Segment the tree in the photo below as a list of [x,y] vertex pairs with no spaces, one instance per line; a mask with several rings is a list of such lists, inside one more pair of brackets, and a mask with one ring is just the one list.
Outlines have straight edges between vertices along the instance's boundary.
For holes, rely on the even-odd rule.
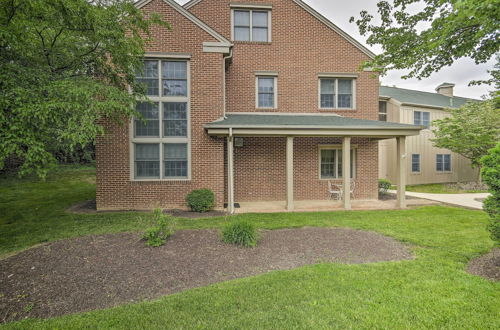
[[137,85],[134,80],[135,74],[141,68],[144,45],[151,37],[150,28],[155,24],[170,27],[155,14],[145,17],[130,0],[0,0],[0,169],[2,169],[6,158],[13,155],[22,160],[20,175],[34,172],[43,177],[55,162],[55,158],[50,152],[52,145],[61,144],[70,149],[87,144],[105,131],[101,124],[103,119],[121,122],[135,113],[134,107],[136,99],[144,97],[144,86]]
[[[404,69],[410,71],[402,78],[425,78],[444,67],[450,65],[459,58],[470,57],[478,64],[487,62],[500,50],[500,0],[394,0],[393,5],[388,1],[379,1],[377,5],[380,16],[380,23],[374,23],[374,16],[365,11],[360,12],[360,18],[355,21],[362,36],[368,35],[367,44],[372,45],[382,45],[383,53],[376,56],[374,60],[364,65],[375,68],[382,73],[395,69]],[[350,21],[354,22],[355,18],[351,17]],[[416,9],[422,5],[423,9]]]
[[451,116],[433,122],[435,138],[431,140],[436,147],[448,149],[470,159],[473,167],[481,167],[481,158],[487,154],[489,149],[493,148],[500,139],[500,111],[495,105],[494,99],[480,102],[469,102],[461,107],[456,109],[449,109]]
[[490,217],[490,222],[489,229],[492,235],[492,238],[498,243],[500,243],[500,142],[496,147],[490,150],[487,156],[483,157],[481,161],[483,166],[481,173],[484,180],[490,188],[491,195],[484,201],[484,208]]

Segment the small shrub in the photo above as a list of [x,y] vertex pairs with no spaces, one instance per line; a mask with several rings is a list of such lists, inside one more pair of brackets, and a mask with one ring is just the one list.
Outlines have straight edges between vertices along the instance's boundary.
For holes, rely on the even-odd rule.
[[225,227],[223,231],[223,241],[226,243],[238,245],[246,247],[252,247],[256,246],[258,238],[257,232],[253,224],[245,221],[233,221]]
[[187,204],[192,211],[201,213],[206,212],[213,208],[215,199],[215,195],[211,190],[207,189],[200,189],[198,190],[194,190],[189,193],[186,198]]
[[485,183],[489,186],[491,194],[484,202],[483,207],[490,217],[490,224],[488,229],[490,230],[492,239],[496,241],[497,244],[500,243],[500,142],[496,147],[490,150],[487,156],[483,157],[481,161],[482,165],[481,175]]
[[389,189],[390,189],[392,185],[391,182],[385,179],[379,179],[378,183],[379,191],[380,193],[385,194],[386,194]]
[[156,209],[153,213],[153,218],[154,226],[146,230],[143,237],[146,241],[146,244],[153,247],[158,247],[164,245],[167,240],[172,236],[175,231],[175,226],[174,219],[172,216],[164,214],[160,209]]

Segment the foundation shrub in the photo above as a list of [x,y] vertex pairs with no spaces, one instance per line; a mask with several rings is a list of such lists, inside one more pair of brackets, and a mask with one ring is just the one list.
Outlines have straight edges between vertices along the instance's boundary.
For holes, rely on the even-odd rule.
[[186,198],[187,205],[189,206],[192,211],[201,213],[206,212],[212,209],[214,205],[215,199],[215,195],[211,190],[207,189],[200,189],[198,190],[194,190],[189,193]]

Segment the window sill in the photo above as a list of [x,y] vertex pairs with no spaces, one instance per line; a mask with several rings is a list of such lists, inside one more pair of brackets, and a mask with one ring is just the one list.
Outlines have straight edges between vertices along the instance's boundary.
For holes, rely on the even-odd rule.
[[326,112],[343,111],[357,111],[357,109],[353,108],[319,108],[318,110],[321,112]]
[[445,175],[446,174],[451,174],[454,172],[452,171],[436,171],[436,174],[439,174],[437,175],[441,174]]
[[233,41],[235,40],[231,41],[235,44],[243,44],[260,45],[270,45],[273,43],[271,42],[253,41]]
[[130,179],[129,182],[134,183],[160,183],[164,182],[175,183],[180,183],[189,182],[192,180],[188,178],[184,179],[178,178],[180,179]]

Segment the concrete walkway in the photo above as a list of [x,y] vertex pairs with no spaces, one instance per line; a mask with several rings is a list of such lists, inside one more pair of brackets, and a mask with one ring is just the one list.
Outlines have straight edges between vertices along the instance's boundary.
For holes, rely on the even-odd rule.
[[[486,198],[491,194],[487,193],[475,193],[453,194],[446,194],[424,193],[410,192],[406,191],[406,196],[410,196],[439,202],[451,205],[473,209],[483,210],[483,203],[477,200]],[[388,192],[396,193],[397,192],[392,190]]]

